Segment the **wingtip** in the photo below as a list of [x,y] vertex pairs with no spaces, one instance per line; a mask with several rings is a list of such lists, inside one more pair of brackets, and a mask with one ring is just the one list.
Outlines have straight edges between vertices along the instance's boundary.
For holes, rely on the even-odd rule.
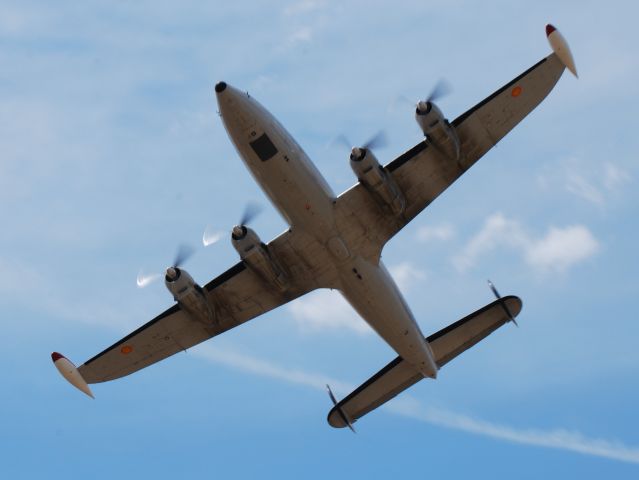
[[553,51],[566,68],[577,78],[579,78],[577,72],[574,60],[570,49],[567,42],[559,30],[557,30],[555,26],[551,24],[546,24],[546,31],[547,39]]
[[94,400],[95,398],[89,386],[82,376],[77,367],[73,363],[63,355],[58,352],[53,352],[51,355],[52,360],[56,368],[59,372],[68,382]]
[[52,352],[51,355],[52,360],[54,363],[59,360],[63,358],[67,358],[61,354],[57,352]]

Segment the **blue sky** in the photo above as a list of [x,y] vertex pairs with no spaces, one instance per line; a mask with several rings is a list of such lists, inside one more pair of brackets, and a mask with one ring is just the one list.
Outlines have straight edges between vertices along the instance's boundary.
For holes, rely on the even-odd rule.
[[[541,476],[636,478],[639,470],[637,318],[637,137],[633,128],[638,105],[637,10],[633,2],[339,2],[305,0],[285,2],[139,2],[135,4],[1,1],[0,20],[0,194],[4,233],[0,236],[0,296],[3,318],[0,472],[13,478],[194,476],[295,478],[420,476],[537,478]],[[359,422],[357,435],[330,428],[325,419],[331,404],[322,387],[329,380],[340,397],[395,357],[393,353],[335,294],[320,291],[129,378],[94,386],[94,402],[69,386],[55,371],[48,354],[57,349],[78,364],[171,305],[171,296],[160,283],[141,291],[134,284],[139,269],[160,270],[170,262],[179,243],[198,245],[205,225],[231,230],[249,199],[267,207],[253,226],[265,241],[286,227],[238,158],[217,115],[212,85],[221,79],[249,91],[278,117],[306,150],[336,192],[354,183],[346,152],[329,145],[338,133],[362,141],[383,127],[391,142],[377,157],[389,161],[421,139],[410,107],[394,101],[400,95],[420,99],[443,77],[454,89],[439,105],[451,120],[550,52],[543,30],[547,21],[555,24],[571,44],[580,79],[565,75],[546,101],[385,248],[383,258],[400,284],[424,332],[429,334],[491,301],[485,278],[491,278],[503,294],[518,294],[525,300],[519,328],[506,327],[444,368],[436,382],[425,381]],[[202,284],[238,261],[229,240],[198,251],[186,268]]]

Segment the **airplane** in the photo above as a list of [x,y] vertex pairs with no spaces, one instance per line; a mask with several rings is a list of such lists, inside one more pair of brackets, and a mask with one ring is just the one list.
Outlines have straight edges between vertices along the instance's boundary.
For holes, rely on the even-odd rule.
[[327,416],[330,426],[352,428],[356,421],[424,378],[436,379],[441,367],[506,323],[513,322],[522,309],[522,301],[516,296],[501,297],[495,287],[489,283],[496,300],[466,317],[425,338],[400,290],[380,259],[384,245],[505,136],[550,93],[566,68],[578,77],[568,43],[554,26],[547,24],[546,35],[553,52],[449,123],[431,97],[416,103],[415,116],[425,138],[385,166],[379,163],[370,144],[351,148],[350,164],[358,183],[337,197],[299,144],[273,116],[249,94],[221,81],[214,86],[222,122],[241,159],[291,228],[265,244],[245,219],[232,228],[231,241],[241,260],[202,287],[181,266],[183,258],[178,258],[164,273],[165,284],[176,304],[78,367],[58,352],[51,353],[53,362],[65,379],[93,399],[89,385],[124,377],[218,335],[321,287],[338,290],[354,309],[399,356],[338,403],[328,385],[328,393],[334,405]]

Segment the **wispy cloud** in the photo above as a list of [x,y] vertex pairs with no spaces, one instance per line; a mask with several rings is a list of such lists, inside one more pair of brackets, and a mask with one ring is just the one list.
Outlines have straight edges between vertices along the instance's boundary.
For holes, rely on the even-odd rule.
[[597,240],[587,227],[580,225],[574,225],[563,227],[550,227],[549,231],[542,237],[536,237],[528,233],[521,223],[515,220],[506,218],[502,213],[495,213],[488,217],[479,232],[470,239],[460,253],[453,258],[453,263],[458,270],[464,271],[473,267],[481,256],[489,253],[499,248],[506,248],[520,252],[528,265],[539,272],[563,272],[596,254],[600,248]]
[[553,227],[545,236],[537,241],[530,242],[525,249],[525,256],[528,263],[536,268],[548,271],[563,271],[595,254],[599,249],[599,244],[590,231],[585,226],[577,225],[566,227],[562,229]]
[[611,163],[605,163],[603,166],[604,169],[603,184],[607,190],[612,191],[616,190],[620,187],[627,183],[632,179],[629,173],[617,166]]
[[[349,330],[358,334],[369,334],[373,331],[341,295],[338,291],[330,290],[320,290],[311,293],[291,303],[288,308],[302,331],[311,333],[323,331]],[[417,282],[425,278],[425,273],[410,262],[405,262],[389,267],[389,271],[400,289],[408,290]]]
[[508,219],[502,214],[498,212],[489,216],[485,221],[480,231],[471,238],[461,252],[453,258],[453,262],[456,268],[461,271],[467,270],[474,266],[477,261],[481,256],[490,252],[499,247],[507,247],[524,249],[529,245],[530,241],[518,222]]
[[543,188],[551,186],[561,188],[573,195],[601,208],[605,206],[612,196],[619,193],[623,186],[631,180],[630,174],[621,167],[611,162],[595,163],[575,158],[568,158],[562,162],[561,166],[554,165],[547,171],[538,177],[539,183]]
[[324,25],[325,19],[323,12],[326,7],[326,2],[318,0],[303,0],[291,4],[284,8],[283,14],[286,19],[286,23],[290,25],[291,29],[287,39],[288,46],[291,47],[311,42],[317,32]]
[[285,16],[294,16],[302,14],[306,14],[320,9],[325,6],[325,2],[316,0],[301,0],[303,1],[296,2],[286,7],[283,12]]
[[428,242],[433,240],[437,240],[442,241],[451,239],[455,233],[453,227],[449,225],[441,225],[437,226],[425,226],[420,228],[417,232],[417,239],[422,242]]
[[628,446],[621,442],[587,437],[579,432],[562,429],[543,430],[537,429],[522,429],[491,422],[446,410],[422,407],[417,401],[403,404],[390,403],[388,411],[439,426],[525,445],[536,446],[570,451],[587,455],[595,456],[632,463],[639,463],[639,447]]
[[[543,430],[537,429],[522,429],[495,423],[447,410],[425,407],[416,399],[405,394],[382,407],[384,411],[438,426],[524,445],[537,446],[575,452],[587,455],[634,463],[639,463],[639,447],[629,446],[621,442],[587,437],[579,432],[562,429]],[[203,345],[191,350],[195,355],[209,361],[252,374],[270,378],[292,384],[305,386],[319,390],[324,390],[327,383],[340,395],[344,395],[354,389],[351,384],[318,373],[308,372],[298,369],[285,368],[263,359],[228,350],[222,350],[210,345]]]
[[405,291],[408,290],[418,282],[422,280],[426,277],[426,274],[413,263],[407,261],[393,266],[389,267],[389,271],[400,289]]
[[313,34],[313,29],[309,26],[300,26],[295,29],[292,33],[289,38],[289,42],[293,44],[301,43],[306,42],[311,42]]
[[604,195],[600,189],[578,172],[569,172],[566,176],[566,182],[565,187],[567,191],[598,206],[603,206],[605,202]]
[[329,290],[320,290],[311,293],[291,303],[288,308],[302,331],[311,332],[342,330],[346,329],[359,334],[368,334],[372,332],[370,328],[358,315],[355,311],[337,291]]
[[353,389],[352,385],[319,373],[307,372],[299,369],[283,368],[263,359],[246,355],[230,350],[223,350],[208,344],[203,344],[189,351],[193,354],[204,359],[249,373],[282,381],[292,384],[301,385],[321,390],[325,389],[328,384],[334,391],[344,394]]

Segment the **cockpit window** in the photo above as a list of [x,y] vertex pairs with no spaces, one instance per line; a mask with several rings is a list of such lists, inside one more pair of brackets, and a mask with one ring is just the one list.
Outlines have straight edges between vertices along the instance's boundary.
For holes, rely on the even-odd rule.
[[262,161],[266,161],[273,157],[278,151],[267,135],[263,133],[259,138],[249,143],[255,152]]

